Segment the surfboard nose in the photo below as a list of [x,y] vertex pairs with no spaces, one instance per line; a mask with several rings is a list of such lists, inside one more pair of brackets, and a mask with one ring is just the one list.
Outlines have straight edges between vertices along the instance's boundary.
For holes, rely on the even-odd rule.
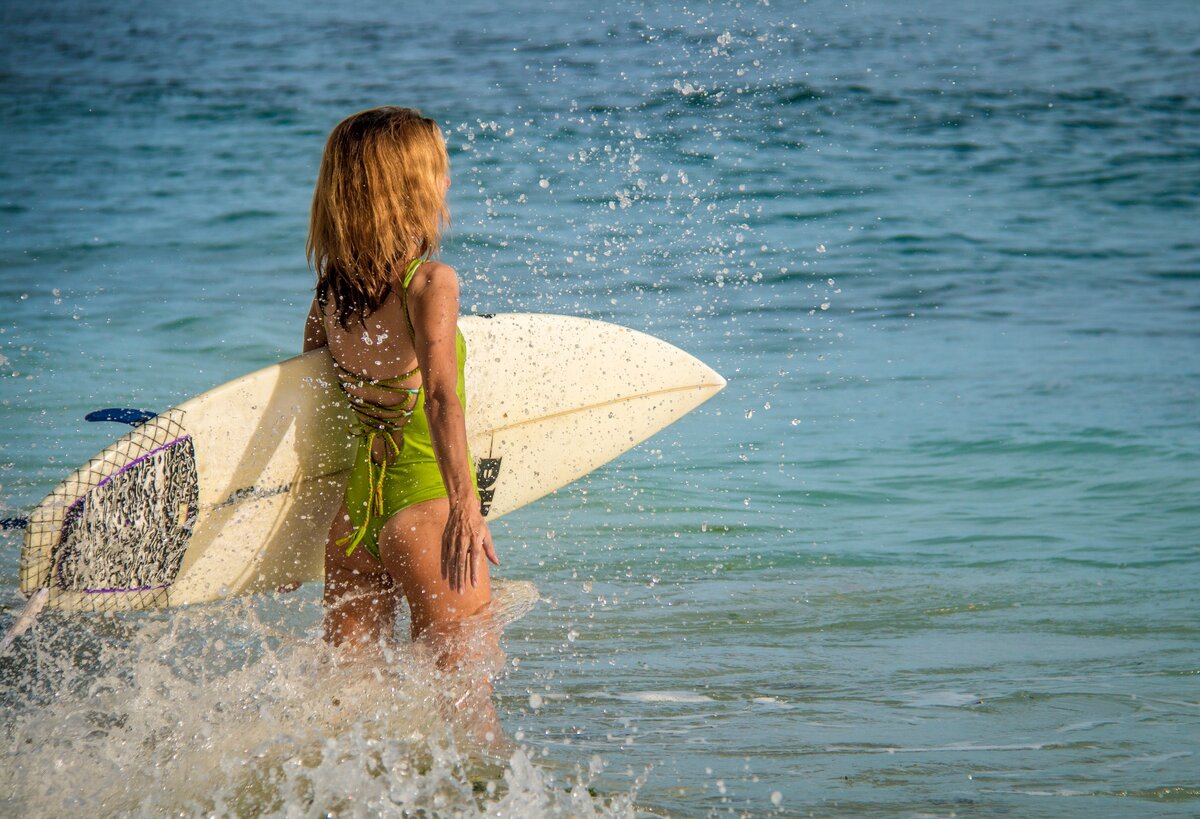
[[720,391],[726,386],[727,382],[725,378],[712,368],[704,365],[710,380],[701,385],[707,388],[711,388],[714,394]]
[[692,408],[697,407],[717,395],[727,384],[726,379],[718,372],[699,359],[688,355],[690,367],[690,376],[698,399],[693,403]]
[[676,359],[671,362],[671,367],[677,371],[677,377],[684,383],[689,383],[706,394],[704,400],[711,397],[722,390],[726,386],[727,382],[723,376],[703,361],[696,357],[678,348],[671,347]]

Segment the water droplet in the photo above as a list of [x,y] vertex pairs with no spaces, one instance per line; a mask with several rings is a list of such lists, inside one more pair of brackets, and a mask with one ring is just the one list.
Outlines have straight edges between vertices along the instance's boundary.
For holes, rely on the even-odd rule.
[[818,253],[825,253],[826,251],[826,246],[822,243],[822,244],[817,244],[816,249]]

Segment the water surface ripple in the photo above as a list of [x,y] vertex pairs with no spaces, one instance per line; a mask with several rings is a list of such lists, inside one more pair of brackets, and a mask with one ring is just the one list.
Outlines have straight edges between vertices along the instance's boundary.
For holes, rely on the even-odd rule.
[[[86,4],[55,0],[0,7],[0,304],[0,512],[18,515],[119,432],[80,420],[99,406],[162,407],[297,351],[312,281],[303,259],[307,206],[324,136],[342,115],[380,103],[416,104],[441,121],[451,143],[453,232],[445,255],[462,273],[465,312],[543,311],[589,316],[646,330],[690,350],[730,379],[718,398],[607,468],[496,525],[506,577],[536,582],[542,602],[509,628],[497,703],[517,753],[478,770],[419,707],[420,661],[404,654],[384,676],[386,692],[359,690],[355,708],[339,711],[320,686],[316,590],[161,615],[43,621],[0,662],[5,756],[0,795],[6,813],[262,813],[435,811],[487,815],[1187,816],[1200,810],[1195,774],[1200,732],[1200,232],[1200,11],[1182,0],[1136,6],[1111,0],[992,3],[778,2],[519,4],[467,0],[452,12],[409,4]],[[16,586],[19,537],[4,533],[0,581]],[[20,611],[17,593],[0,594],[0,626]]]

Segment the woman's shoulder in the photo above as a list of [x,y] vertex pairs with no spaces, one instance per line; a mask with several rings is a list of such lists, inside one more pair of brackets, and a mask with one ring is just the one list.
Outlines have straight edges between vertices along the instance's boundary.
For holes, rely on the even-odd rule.
[[410,294],[418,294],[431,290],[440,290],[444,288],[451,288],[457,291],[458,283],[457,273],[453,267],[437,260],[427,260],[416,266],[406,287]]

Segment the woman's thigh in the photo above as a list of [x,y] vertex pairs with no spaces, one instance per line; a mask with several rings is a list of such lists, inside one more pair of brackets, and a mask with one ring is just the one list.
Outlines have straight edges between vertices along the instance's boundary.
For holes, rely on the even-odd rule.
[[398,605],[399,590],[384,567],[361,547],[348,557],[337,541],[353,531],[344,503],[333,519],[325,550],[325,639],[336,645],[347,643],[374,643],[381,639],[391,637]]
[[414,639],[431,627],[450,625],[477,612],[491,600],[487,559],[481,554],[476,556],[478,583],[459,592],[453,591],[441,571],[441,540],[448,516],[450,502],[445,498],[437,498],[410,506],[394,514],[383,527],[379,538],[384,564],[392,578],[397,582],[408,601],[412,616],[412,630]]

